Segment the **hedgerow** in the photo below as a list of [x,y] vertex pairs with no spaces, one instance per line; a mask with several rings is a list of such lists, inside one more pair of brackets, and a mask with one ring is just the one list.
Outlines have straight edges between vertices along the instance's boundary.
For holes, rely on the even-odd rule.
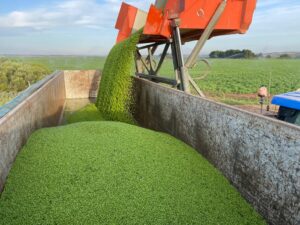
[[35,83],[47,75],[48,75],[52,72],[48,68],[42,65],[27,63],[20,62],[13,60],[1,59],[0,64],[0,91],[5,92],[18,92],[22,91],[31,85]]

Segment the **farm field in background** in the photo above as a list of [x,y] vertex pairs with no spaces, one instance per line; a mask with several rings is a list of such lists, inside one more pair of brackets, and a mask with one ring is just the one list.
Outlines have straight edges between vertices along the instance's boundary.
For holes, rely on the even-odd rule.
[[[236,59],[209,59],[210,70],[202,61],[189,71],[193,78],[201,77],[208,71],[208,75],[203,79],[195,81],[206,95],[212,98],[225,103],[233,105],[247,105],[258,104],[258,100],[256,96],[257,89],[262,85],[268,86],[271,80],[271,88],[270,90],[272,95],[296,90],[300,88],[300,59]],[[59,70],[94,69],[102,69],[105,62],[105,57],[65,56],[49,56],[45,57],[15,57],[11,58],[25,62],[44,65],[49,67],[52,71]],[[167,59],[161,69],[160,74],[163,76],[172,77],[174,73],[171,59]]]
[[[270,92],[273,95],[296,90],[300,88],[300,59],[248,59],[209,59],[211,70],[202,62],[199,62],[194,68],[190,70],[190,73],[193,78],[202,77],[208,70],[208,75],[203,79],[199,80],[195,80],[199,87],[203,90],[205,94],[218,100],[232,105],[257,104],[256,92],[261,85],[269,86],[269,81],[271,81]],[[165,75],[172,74],[173,68],[171,60],[168,60],[161,69],[161,74]]]
[[36,64],[41,64],[46,66],[53,71],[58,70],[91,70],[95,69],[99,70],[103,68],[105,61],[105,57],[95,56],[44,56],[24,57],[18,56],[20,57],[11,57],[11,59],[18,60],[25,62]]

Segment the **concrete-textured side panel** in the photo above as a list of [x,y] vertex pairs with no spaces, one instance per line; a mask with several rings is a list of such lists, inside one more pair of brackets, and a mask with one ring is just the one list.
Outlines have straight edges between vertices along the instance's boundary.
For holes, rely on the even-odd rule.
[[5,115],[4,117],[0,118],[0,194],[4,185],[6,178],[14,160],[21,147],[25,144],[31,133],[40,128],[54,126],[58,125],[59,120],[63,110],[65,99],[65,92],[64,77],[62,71],[51,79],[46,81],[41,87]]
[[100,72],[96,70],[66,70],[68,71],[64,71],[65,82],[66,92],[66,98],[69,99],[92,98],[98,97],[97,96],[100,79]]
[[283,225],[300,225],[300,128],[286,123],[264,117],[198,97],[186,94],[179,91],[161,86],[152,82],[135,78],[135,118],[144,127],[166,132],[182,140],[196,149],[203,155],[224,174],[239,191],[266,219],[270,224]]

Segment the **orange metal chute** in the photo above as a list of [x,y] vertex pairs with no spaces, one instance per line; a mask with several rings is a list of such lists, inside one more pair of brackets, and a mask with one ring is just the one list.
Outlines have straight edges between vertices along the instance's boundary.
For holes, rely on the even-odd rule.
[[147,13],[135,7],[130,5],[123,2],[121,6],[121,7],[118,18],[116,23],[115,28],[119,30],[119,33],[117,38],[117,42],[119,42],[127,38],[133,33],[138,30],[144,27],[147,17]]
[[[221,1],[222,0],[168,0],[164,9],[163,10],[156,8],[153,4],[150,8],[148,15],[147,21],[144,28],[144,35],[148,35],[160,36],[162,39],[171,38],[170,19],[174,18],[174,14],[177,15],[180,20],[180,28],[182,36],[183,42],[191,41],[199,38],[206,27]],[[256,4],[256,0],[227,0],[226,8],[214,29],[212,36],[241,33],[245,33],[248,29],[251,23]],[[177,6],[180,1],[181,8]]]
[[117,42],[119,42],[125,39],[131,35],[135,20],[138,9],[137,8],[123,2],[121,6],[121,8],[118,17],[115,27],[115,28],[119,30],[118,36],[117,38]]

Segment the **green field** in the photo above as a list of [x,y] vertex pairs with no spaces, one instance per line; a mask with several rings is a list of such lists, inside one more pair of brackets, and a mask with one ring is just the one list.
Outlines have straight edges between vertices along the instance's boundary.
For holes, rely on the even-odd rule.
[[[196,80],[196,82],[206,95],[218,98],[218,100],[233,104],[252,104],[257,102],[255,95],[260,86],[265,85],[270,88],[271,95],[273,95],[296,90],[300,88],[300,60],[268,59],[213,59],[209,60],[211,67],[210,71],[204,63],[200,63],[190,70],[190,74],[194,78],[200,77],[204,75],[205,71],[209,71],[207,77],[202,80]],[[162,68],[161,74],[169,76],[171,73],[173,66],[169,59]]]
[[[259,225],[266,224],[263,220],[247,202],[243,199],[235,188],[204,158],[189,146],[169,135],[118,122],[83,122],[54,128],[41,129],[33,134],[24,148],[19,154],[10,173],[3,193],[0,200],[0,224],[128,224],[148,224],[163,225],[167,224],[232,225]],[[82,116],[76,115],[81,120]]]
[[[276,93],[276,94],[293,90],[300,88],[300,60],[263,59],[259,60],[253,59],[254,60],[230,59],[214,59],[209,61],[211,64],[211,70],[208,75],[204,80],[198,81],[198,85],[206,92],[216,94],[230,93],[239,94],[245,94],[256,93],[257,89],[262,85],[269,85],[269,81],[271,77],[271,92]],[[203,63],[198,65],[190,72],[193,78],[203,75],[203,70],[207,70]],[[167,62],[162,70],[162,74],[169,74],[172,67],[172,63]]]
[[100,70],[103,68],[105,61],[105,57],[95,56],[43,56],[39,57],[11,57],[11,59],[29,63],[45,65],[53,71],[58,70],[87,70],[92,69],[90,70],[96,69]]
[[[258,88],[262,85],[266,85],[271,87],[270,92],[273,95],[296,90],[300,88],[300,59],[235,59],[209,59],[211,66],[208,75],[205,79],[196,81],[205,94],[218,100],[230,104],[257,104],[257,100],[255,94]],[[77,69],[102,69],[105,61],[105,57],[14,57],[14,59],[20,60],[26,62],[42,64],[47,66],[52,70]],[[162,76],[173,77],[173,66],[169,58],[164,64],[160,72]],[[201,76],[209,69],[202,63],[194,67],[190,72],[193,78]]]

